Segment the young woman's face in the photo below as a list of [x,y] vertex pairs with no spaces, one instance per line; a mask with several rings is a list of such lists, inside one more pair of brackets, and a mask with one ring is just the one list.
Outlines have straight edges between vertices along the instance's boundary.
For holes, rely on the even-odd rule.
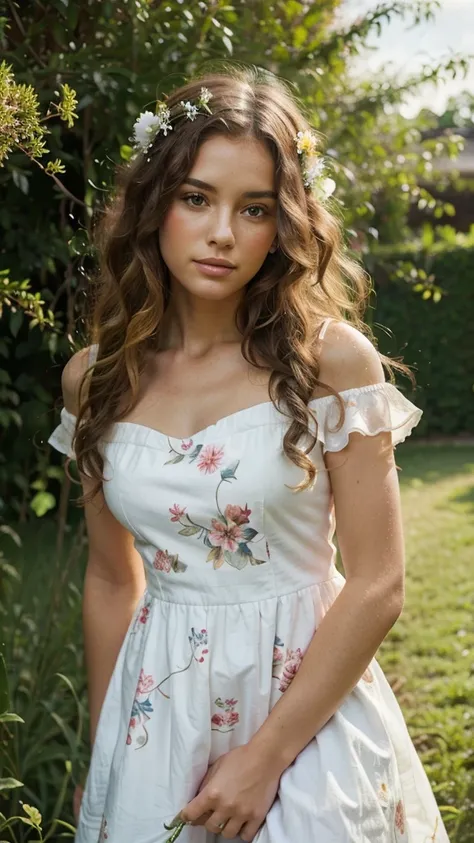
[[[215,300],[220,300],[241,290],[259,270],[276,238],[277,228],[277,197],[275,191],[275,167],[270,153],[262,142],[251,139],[231,139],[221,136],[214,136],[205,141],[200,148],[194,164],[184,183],[178,189],[159,231],[159,243],[162,256],[170,271],[172,284],[178,283],[196,297]],[[227,270],[205,267],[205,259],[222,259],[233,265]]]

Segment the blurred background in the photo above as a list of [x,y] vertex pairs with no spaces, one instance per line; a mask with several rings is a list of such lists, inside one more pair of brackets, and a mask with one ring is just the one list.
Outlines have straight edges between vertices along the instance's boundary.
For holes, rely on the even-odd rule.
[[474,67],[472,59],[473,0],[374,2],[370,0],[163,0],[28,0],[0,0],[0,838],[11,843],[73,837],[72,790],[84,778],[88,761],[86,701],[80,623],[81,586],[87,549],[81,510],[74,504],[80,490],[65,474],[60,455],[51,451],[46,439],[58,420],[61,370],[71,354],[85,343],[85,305],[95,258],[90,236],[119,164],[130,160],[132,123],[142,110],[198,71],[242,63],[261,65],[292,83],[313,124],[325,137],[326,153],[337,185],[332,207],[343,222],[346,248],[360,260],[374,281],[366,316],[382,353],[404,358],[416,375],[415,391],[405,377],[397,385],[425,412],[411,439],[397,449],[407,551],[407,592],[404,613],[380,648],[379,659],[396,693],[441,808],[452,843],[474,843],[474,579],[472,575],[474,536]]

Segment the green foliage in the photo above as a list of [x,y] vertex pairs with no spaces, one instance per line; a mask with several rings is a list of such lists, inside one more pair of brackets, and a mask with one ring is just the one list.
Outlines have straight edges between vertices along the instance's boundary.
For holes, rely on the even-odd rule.
[[[84,529],[70,530],[64,552],[59,554],[54,548],[55,524],[43,522],[41,531],[34,536],[26,530],[24,541],[10,528],[0,526],[0,533],[16,543],[16,553],[9,546],[9,562],[0,551],[2,642],[3,652],[0,656],[0,783],[0,828],[2,839],[18,843],[30,839],[28,829],[35,828],[38,841],[53,839],[61,827],[73,832],[71,809],[72,785],[84,779],[87,757],[84,741],[85,729],[85,687],[80,640],[80,583],[84,562]],[[4,657],[10,669],[8,680]],[[34,807],[22,803],[26,798]]]
[[426,248],[421,241],[413,244],[410,252],[406,247],[383,252],[383,268],[374,265],[376,299],[372,316],[374,332],[378,338],[380,351],[393,357],[402,354],[405,362],[414,368],[418,388],[412,398],[425,412],[413,436],[471,435],[474,428],[474,348],[470,328],[474,318],[474,232],[469,236],[457,235],[449,230],[444,232],[445,239]]
[[[49,151],[43,138],[50,131],[41,125],[42,121],[40,117],[38,95],[31,85],[16,83],[12,72],[12,68],[3,61],[0,65],[0,123],[2,130],[0,137],[0,167],[4,165],[4,161],[12,150],[17,148],[32,160],[39,164],[36,159],[42,158]],[[77,116],[74,110],[77,104],[75,93],[68,84],[62,84],[62,99],[59,104],[52,103],[58,115],[71,129]],[[64,172],[64,168],[60,161],[48,162],[46,170],[50,176],[57,172]],[[49,119],[50,115],[49,109],[45,119]]]

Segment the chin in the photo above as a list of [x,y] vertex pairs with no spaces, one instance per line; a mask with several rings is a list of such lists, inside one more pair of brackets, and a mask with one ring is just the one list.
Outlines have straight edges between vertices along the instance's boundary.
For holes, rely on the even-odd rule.
[[226,278],[218,279],[208,279],[184,283],[176,278],[176,283],[181,289],[191,295],[201,299],[218,300],[237,295],[246,287],[247,282],[243,282],[237,283]]

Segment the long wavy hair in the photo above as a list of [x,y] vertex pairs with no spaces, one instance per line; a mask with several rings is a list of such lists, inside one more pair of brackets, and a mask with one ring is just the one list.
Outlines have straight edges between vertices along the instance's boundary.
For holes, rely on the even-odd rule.
[[[315,416],[308,405],[318,385],[337,397],[341,412],[338,430],[344,421],[344,404],[338,393],[318,379],[320,343],[317,336],[325,316],[350,323],[376,343],[362,318],[371,289],[370,277],[345,249],[340,220],[305,187],[295,143],[295,133],[312,128],[288,84],[258,68],[243,67],[201,75],[171,93],[165,103],[172,113],[182,100],[196,102],[203,86],[212,93],[211,114],[199,113],[194,120],[177,119],[170,134],[158,134],[149,151],[140,153],[118,170],[115,187],[94,231],[99,263],[93,283],[88,329],[90,343],[98,343],[97,361],[85,371],[79,387],[79,407],[74,444],[78,469],[98,481],[90,494],[79,499],[81,505],[98,492],[104,479],[100,442],[112,424],[124,418],[137,404],[140,380],[148,355],[159,347],[162,320],[170,300],[169,272],[160,252],[157,233],[177,190],[191,169],[201,144],[213,135],[257,139],[265,144],[274,159],[278,197],[277,222],[278,250],[268,255],[257,274],[248,282],[235,316],[243,356],[250,365],[270,370],[269,393],[273,404],[290,419],[283,441],[284,453],[305,472],[302,481],[291,490],[299,491],[313,486],[317,469],[308,455],[316,443]],[[393,382],[393,367],[412,375],[405,365],[378,353]],[[306,448],[299,444],[303,436]]]

